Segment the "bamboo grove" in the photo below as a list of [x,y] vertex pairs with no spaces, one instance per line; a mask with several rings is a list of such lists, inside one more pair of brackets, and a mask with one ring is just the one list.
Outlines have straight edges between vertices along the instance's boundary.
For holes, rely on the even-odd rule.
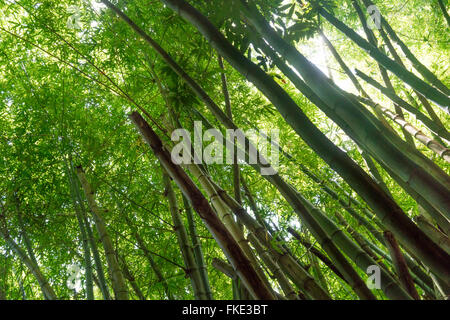
[[[0,299],[150,300],[224,299],[243,300],[445,300],[450,298],[450,138],[449,17],[445,0],[378,1],[364,0],[242,0],[54,1],[0,0]],[[173,156],[177,147],[172,135],[176,128],[194,132],[199,122],[203,129],[250,131],[261,135],[273,129],[279,130],[279,141],[270,145],[280,156],[275,174],[263,174],[272,160],[248,134],[230,162],[175,162]],[[207,140],[193,150],[192,160],[208,149]],[[236,142],[225,139],[224,145]]]

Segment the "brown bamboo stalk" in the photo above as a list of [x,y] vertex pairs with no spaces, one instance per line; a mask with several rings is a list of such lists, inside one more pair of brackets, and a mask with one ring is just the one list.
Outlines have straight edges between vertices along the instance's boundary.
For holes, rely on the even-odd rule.
[[265,284],[253,267],[247,257],[231,234],[217,216],[207,200],[183,169],[179,166],[174,164],[168,151],[164,148],[161,140],[139,113],[135,112],[128,115],[146,142],[151,148],[156,156],[172,178],[177,184],[181,190],[188,199],[222,249],[233,266],[234,270],[249,290],[253,297],[257,299],[266,299],[271,300],[275,298],[271,291]]
[[395,268],[400,281],[403,286],[414,299],[420,300],[420,298],[415,287],[411,276],[409,272],[408,267],[398,244],[393,234],[389,231],[385,231],[384,236],[386,240],[386,244],[388,248]]
[[94,197],[94,192],[86,177],[84,170],[81,166],[76,166],[76,172],[81,184],[93,216],[98,233],[104,249],[107,263],[109,268],[113,290],[117,300],[128,300],[128,290],[121,270],[118,262],[112,242],[107,230],[106,224],[101,211]]

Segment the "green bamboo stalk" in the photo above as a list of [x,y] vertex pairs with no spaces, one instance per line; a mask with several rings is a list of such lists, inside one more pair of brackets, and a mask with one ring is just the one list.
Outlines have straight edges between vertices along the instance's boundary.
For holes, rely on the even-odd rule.
[[158,282],[162,284],[164,292],[165,292],[166,296],[169,300],[174,300],[173,296],[166,280],[163,274],[158,265],[153,258],[152,253],[148,250],[147,245],[140,235],[138,231],[131,221],[127,215],[123,215],[125,221],[136,241],[138,246],[142,251],[145,257],[149,263],[158,280]]
[[174,180],[191,203],[210,231],[232,264],[235,271],[248,289],[252,296],[258,299],[275,299],[272,293],[266,286],[234,238],[224,225],[218,218],[206,199],[189,177],[182,169],[171,161],[171,156],[163,147],[161,140],[145,121],[139,113],[135,112],[129,116],[143,137],[146,142],[151,148],[169,174]]
[[4,262],[0,263],[0,300],[7,300],[8,282],[8,276],[9,272],[8,259],[5,255],[0,253],[0,256]]
[[189,239],[184,224],[180,215],[175,192],[174,191],[171,184],[170,178],[163,167],[163,180],[165,188],[165,192],[169,205],[169,210],[171,214],[175,233],[176,233],[178,242],[185,266],[187,275],[190,278],[193,291],[196,299],[199,300],[207,300],[206,290],[200,272],[199,267],[195,258],[193,249],[189,242]]
[[307,253],[308,259],[310,263],[312,270],[312,271],[315,276],[315,277],[320,284],[328,293],[330,292],[327,283],[325,276],[323,274],[321,269],[317,258],[313,253],[308,250]]
[[342,274],[328,257],[318,249],[314,247],[314,245],[309,242],[303,237],[295,230],[292,228],[288,226],[287,231],[303,246],[304,246],[307,251],[312,253],[313,254],[319,259],[331,270],[345,282],[348,283],[344,276]]
[[394,113],[388,109],[368,99],[361,97],[357,97],[365,104],[378,109],[386,116],[406,130],[415,138],[440,157],[446,161],[450,163],[450,149],[445,147],[440,143],[429,137],[421,131],[408,122],[402,117]]
[[[426,98],[421,94],[415,90],[413,90],[415,94],[419,99],[420,101],[427,111],[432,120],[443,130],[447,130],[443,124],[435,112],[433,108]],[[397,63],[405,68],[405,66],[389,38],[383,28],[380,28],[379,31],[380,34],[389,51]]]
[[124,256],[120,256],[116,251],[117,256],[123,272],[125,278],[127,279],[136,295],[139,299],[140,300],[146,300],[146,299],[136,282],[136,280],[129,268],[127,264]]
[[437,0],[440,8],[442,11],[444,17],[447,23],[448,27],[450,27],[450,17],[448,13],[445,5],[444,4],[443,0]]
[[442,247],[446,252],[450,254],[450,240],[447,235],[443,233],[437,229],[422,216],[420,215],[414,218],[419,227],[420,228],[436,243]]
[[389,251],[394,265],[398,276],[403,286],[414,299],[421,300],[414,286],[414,284],[410,274],[406,263],[402,253],[394,236],[391,232],[385,230],[384,234]]
[[360,153],[365,162],[368,169],[373,178],[378,184],[385,192],[388,195],[393,199],[393,197],[389,189],[383,179],[379,171],[371,157],[365,150],[360,149]]
[[104,300],[111,300],[111,295],[110,295],[107,283],[106,284],[105,274],[103,270],[103,264],[98,251],[97,242],[96,244],[94,234],[92,231],[91,225],[87,218],[86,210],[82,201],[80,193],[78,187],[78,183],[76,191],[77,193],[78,203],[80,204],[81,212],[84,224],[87,234],[89,245],[90,250],[91,248],[93,259],[94,257],[95,271],[97,272],[98,284]]
[[206,296],[208,300],[212,300],[213,298],[209,282],[209,279],[206,264],[204,258],[202,247],[198,236],[197,231],[196,225],[192,211],[191,205],[184,195],[182,197],[185,211],[186,213],[188,223],[189,233],[193,247],[194,253],[195,258],[201,275],[206,292]]
[[278,282],[286,297],[290,300],[298,300],[298,296],[287,278],[284,273],[273,259],[270,253],[270,250],[264,249],[260,242],[252,232],[248,237],[250,241],[255,248],[259,255]]
[[339,223],[348,233],[363,250],[375,261],[388,272],[388,268],[381,262],[379,258],[372,250],[367,242],[362,236],[359,232],[357,232],[354,228],[350,226],[343,216],[338,212],[334,213],[337,218]]
[[86,209],[83,202],[80,191],[80,187],[78,183],[78,179],[74,179],[75,189],[75,193],[81,210],[81,214],[87,234],[88,243],[94,259],[95,267],[97,274],[98,281],[98,285],[102,293],[104,300],[111,300],[111,298],[108,287],[106,281],[103,269],[103,264],[101,260],[97,245],[94,236],[90,223],[87,218]]
[[434,121],[427,117],[422,113],[397,95],[392,90],[381,85],[377,81],[365,74],[361,70],[355,69],[357,75],[362,79],[377,89],[395,103],[412,114],[414,114],[418,120],[419,120],[431,130],[440,136],[448,140],[450,139],[450,134],[447,130],[443,129],[437,125]]
[[113,290],[117,300],[128,300],[128,291],[124,279],[122,271],[117,260],[112,242],[107,231],[106,225],[100,209],[97,204],[94,197],[94,193],[86,177],[83,168],[80,166],[76,166],[76,173],[83,189],[94,219],[99,236],[104,248],[107,263],[109,268]]
[[45,299],[52,300],[56,300],[57,297],[53,289],[50,285],[47,279],[44,275],[40,269],[39,265],[34,260],[30,258],[27,254],[14,240],[10,235],[7,226],[7,224],[5,216],[3,211],[0,215],[0,223],[2,224],[0,227],[0,234],[3,238],[12,251],[16,253],[19,258],[26,266],[35,277],[39,285]]
[[360,93],[365,97],[369,97],[369,96],[357,79],[351,71],[340,55],[330,41],[326,36],[323,31],[324,30],[319,30],[320,35],[324,41],[324,42],[331,53],[340,66],[341,68],[349,78],[359,93]]
[[66,174],[68,178],[70,192],[74,209],[76,215],[82,241],[83,250],[84,256],[85,275],[86,297],[87,300],[94,300],[92,267],[90,251],[86,229],[80,209],[80,205],[77,203],[76,194],[75,188],[77,188],[74,181],[75,171],[74,173],[73,168],[69,168],[69,166],[66,161]]
[[[374,34],[367,24],[367,21],[357,1],[358,0],[352,0],[352,4],[354,7],[357,13],[364,30],[367,38],[372,45],[378,48],[378,42]],[[379,64],[378,65],[379,71],[387,88],[395,92],[395,91],[388,74],[385,68]],[[406,142],[414,148],[415,147],[413,138],[407,131],[402,128],[402,132],[405,138]],[[403,112],[401,108],[395,102],[394,105],[395,111],[399,116],[403,117]],[[385,51],[381,48],[380,49],[385,55]]]

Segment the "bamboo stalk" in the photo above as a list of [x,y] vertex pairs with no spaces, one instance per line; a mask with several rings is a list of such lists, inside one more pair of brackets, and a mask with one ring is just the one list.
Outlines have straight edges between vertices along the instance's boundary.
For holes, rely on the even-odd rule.
[[432,240],[443,248],[446,252],[450,254],[450,240],[448,236],[437,229],[424,218],[424,217],[420,215],[415,218],[415,220],[418,225]]
[[[434,86],[440,90],[448,96],[450,93],[450,89],[445,86],[428,68],[419,61],[409,49],[406,45],[398,36],[383,16],[381,14],[381,22],[384,28],[389,35],[391,39],[397,43],[405,55],[411,62],[414,68],[428,81]],[[366,7],[370,6],[375,4],[370,0],[362,0]],[[446,112],[449,112],[447,103],[447,108]],[[444,107],[446,105],[441,105]],[[430,88],[434,89],[433,87]]]
[[183,257],[187,275],[190,279],[194,294],[197,300],[205,300],[207,299],[205,286],[201,276],[198,265],[196,261],[192,247],[189,242],[188,235],[179,212],[175,193],[171,185],[171,182],[167,172],[163,169],[163,180],[165,187],[165,192],[169,205],[169,210],[171,214],[175,232],[177,236],[178,243]]
[[194,208],[202,219],[232,264],[236,272],[254,297],[258,299],[274,299],[272,292],[268,289],[254,268],[251,266],[250,262],[236,241],[217,216],[200,191],[182,169],[171,161],[171,156],[163,147],[161,140],[145,121],[139,113],[135,112],[129,116],[147,143],[151,148],[171,177],[178,185],[184,194],[190,201]]
[[409,112],[415,115],[417,118],[419,120],[431,130],[442,137],[448,140],[450,139],[450,135],[447,130],[441,128],[437,125],[436,125],[434,121],[427,117],[422,113],[407,102],[395,94],[395,92],[381,85],[377,81],[363,73],[361,70],[356,69],[356,74],[362,79],[379,90],[381,92],[395,103]]
[[378,109],[389,118],[406,130],[415,138],[424,145],[439,156],[446,161],[450,163],[450,150],[438,142],[429,137],[420,130],[415,127],[400,116],[394,113],[388,109],[382,106],[367,99],[360,97],[359,99],[366,104]]
[[299,233],[292,228],[288,226],[287,230],[294,238],[298,240],[300,244],[304,246],[306,250],[310,251],[313,254],[323,262],[329,268],[344,281],[347,282],[347,281],[340,271],[339,271],[330,259],[316,248],[309,242],[302,237]]
[[206,296],[208,300],[212,300],[213,296],[210,287],[206,264],[204,258],[202,247],[198,236],[195,222],[191,207],[189,202],[183,194],[182,198],[183,198],[184,207],[188,221],[189,233],[193,247],[194,253],[195,258],[201,275],[206,292]]
[[139,248],[143,251],[144,255],[149,263],[158,280],[162,285],[166,295],[169,300],[175,300],[169,288],[167,281],[164,276],[158,265],[154,260],[152,255],[149,251],[145,242],[139,234],[135,227],[132,225],[130,220],[125,215],[125,219],[127,224],[130,228]]
[[124,279],[123,274],[116,257],[112,242],[107,231],[107,228],[100,209],[97,204],[94,197],[94,193],[86,177],[83,169],[80,165],[76,167],[76,172],[83,189],[94,219],[97,230],[104,249],[107,263],[109,268],[113,290],[117,300],[128,300],[128,291]]
[[126,262],[125,257],[121,256],[117,253],[118,259],[121,265],[124,276],[128,281],[139,300],[146,300],[145,296],[144,295],[137,284],[135,278],[131,272]]
[[86,286],[86,300],[94,300],[93,283],[93,279],[91,259],[88,236],[87,237],[86,227],[84,223],[82,214],[79,203],[77,203],[76,194],[76,190],[77,186],[74,181],[74,177],[75,173],[72,167],[70,169],[66,161],[66,173],[68,177],[69,183],[69,187],[74,209],[77,219],[81,237],[84,255],[84,259]]
[[[432,120],[442,129],[440,130],[447,130],[435,112],[433,108],[426,98],[416,90],[412,89],[417,97],[418,97],[420,101],[427,111]],[[405,67],[401,59],[389,38],[383,28],[380,28],[379,31],[380,34],[389,51],[392,55],[397,63],[402,66]]]
[[399,277],[400,281],[404,287],[415,300],[420,300],[420,298],[415,287],[408,269],[407,265],[395,238],[391,232],[385,230],[384,234],[386,241],[387,246],[390,252],[391,257],[395,267],[397,274]]
[[273,259],[271,255],[269,250],[264,249],[260,242],[252,232],[248,237],[250,241],[255,248],[261,258],[277,280],[286,297],[290,300],[299,300],[298,296],[283,272]]
[[450,27],[450,17],[444,4],[443,0],[437,0],[440,8],[447,23],[448,27]]
[[0,227],[0,234],[3,238],[12,251],[16,253],[19,258],[25,265],[35,277],[39,285],[45,299],[52,300],[56,300],[57,297],[53,289],[50,285],[47,279],[44,275],[40,269],[39,265],[35,261],[28,257],[26,253],[11,237],[8,230],[5,216],[3,211],[0,215],[0,223],[2,224]]

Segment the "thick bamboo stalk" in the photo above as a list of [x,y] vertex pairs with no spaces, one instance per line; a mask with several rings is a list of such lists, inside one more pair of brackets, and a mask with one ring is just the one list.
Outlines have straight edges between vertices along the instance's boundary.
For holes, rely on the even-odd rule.
[[213,296],[210,287],[206,264],[204,260],[204,257],[202,248],[197,232],[196,224],[194,218],[191,207],[189,202],[184,195],[182,196],[183,200],[184,208],[186,213],[191,241],[193,246],[194,254],[200,273],[202,278],[204,287],[206,292],[206,296],[208,300],[212,300]]
[[235,280],[239,279],[239,278],[232,266],[224,261],[220,259],[216,258],[215,257],[212,261],[212,266],[230,278],[230,279]]
[[450,240],[448,236],[437,229],[431,224],[422,216],[418,215],[415,219],[415,220],[418,225],[432,240],[443,248],[446,252],[450,254]]
[[174,180],[191,203],[210,231],[232,264],[236,272],[254,297],[258,299],[274,299],[272,292],[267,288],[263,281],[255,270],[251,265],[248,259],[236,241],[217,216],[200,191],[185,172],[178,166],[173,163],[170,155],[163,147],[161,140],[145,121],[139,113],[135,112],[130,115],[130,118],[169,174]]
[[171,214],[175,232],[177,236],[178,243],[183,257],[187,275],[190,278],[193,291],[197,300],[207,300],[206,292],[196,259],[195,260],[194,252],[190,244],[186,229],[180,215],[175,193],[171,185],[170,178],[163,168],[163,180],[165,188],[165,193],[169,203],[169,210]]
[[76,166],[76,172],[85,194],[87,200],[92,213],[99,236],[103,246],[111,277],[111,281],[116,300],[128,300],[128,292],[123,275],[118,262],[112,242],[107,231],[107,228],[100,209],[97,204],[94,197],[94,193],[86,177],[83,168],[80,166]]
[[443,0],[437,0],[440,8],[447,23],[448,27],[450,27],[450,17],[444,4]]
[[386,242],[388,248],[393,262],[398,276],[401,282],[404,287],[415,300],[420,300],[420,298],[415,287],[404,258],[395,238],[391,232],[385,230],[384,234]]

